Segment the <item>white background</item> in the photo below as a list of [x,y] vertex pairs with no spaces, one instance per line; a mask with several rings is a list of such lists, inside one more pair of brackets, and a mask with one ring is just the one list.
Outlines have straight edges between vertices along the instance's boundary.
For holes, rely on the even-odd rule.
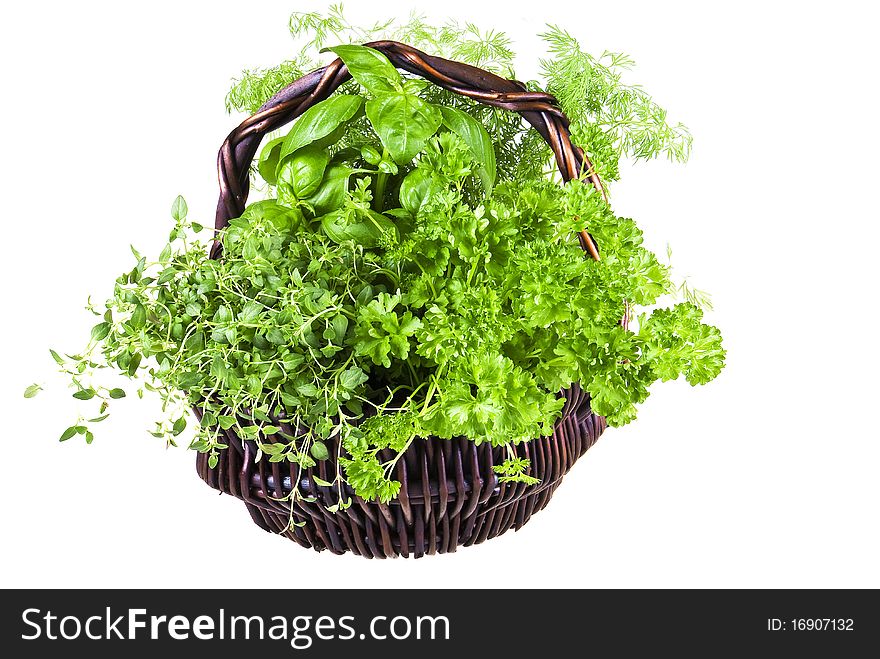
[[[505,2],[444,0],[442,14],[509,31],[521,54],[520,78],[533,77],[542,44],[533,36],[546,21],[565,25],[591,51],[628,51],[639,64],[630,80],[640,82],[696,135],[693,159],[684,167],[660,161],[629,168],[613,193],[618,212],[636,217],[655,250],[672,244],[677,271],[714,294],[712,321],[723,329],[730,363],[717,382],[695,390],[683,383],[656,386],[635,424],[608,432],[570,474],[549,507],[520,531],[450,556],[381,562],[310,552],[255,528],[240,501],[218,495],[196,478],[193,453],[161,447],[145,430],[156,409],[155,401],[122,400],[93,445],[56,440],[78,412],[46,349],[77,351],[84,343],[93,318],[81,309],[88,292],[103,300],[117,274],[130,265],[129,243],[155,254],[168,231],[170,203],[179,192],[187,196],[193,218],[211,224],[216,200],[215,153],[238,118],[226,116],[222,103],[231,78],[244,67],[267,66],[293,55],[285,21],[290,11],[323,7],[313,2],[21,2],[4,4],[0,21],[2,234],[2,408],[0,586],[196,587],[200,586],[435,587],[510,585],[545,587],[880,587],[880,552],[877,407],[876,297],[878,228],[877,27],[866,2]],[[260,557],[282,557],[289,569],[266,578]],[[31,381],[48,387],[33,401],[21,398]],[[415,4],[388,4],[387,14],[406,15]],[[364,3],[351,3],[352,17],[369,17]]]

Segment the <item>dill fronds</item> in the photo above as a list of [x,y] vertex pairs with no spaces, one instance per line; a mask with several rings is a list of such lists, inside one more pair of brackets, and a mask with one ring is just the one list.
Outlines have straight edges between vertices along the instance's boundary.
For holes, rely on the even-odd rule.
[[[548,57],[540,61],[543,82],[528,82],[529,89],[547,91],[555,96],[572,122],[572,140],[587,151],[600,177],[607,181],[618,180],[621,159],[648,160],[663,155],[678,163],[688,159],[693,139],[684,124],[668,122],[666,112],[639,86],[624,83],[621,76],[635,64],[626,54],[607,51],[597,58],[584,51],[575,37],[552,24],[540,37],[548,44]],[[471,22],[448,21],[440,26],[429,23],[422,14],[412,13],[408,18],[380,20],[368,27],[353,25],[346,17],[342,4],[333,4],[326,13],[297,11],[290,16],[289,29],[301,54],[272,68],[246,70],[235,80],[226,100],[227,111],[254,112],[283,86],[320,65],[317,59],[320,49],[342,43],[363,43],[387,38],[404,42],[431,54],[471,64],[506,77],[515,77],[513,41],[503,31],[482,29]],[[551,151],[536,133],[515,113],[485,106],[430,85],[422,92],[427,100],[463,109],[484,124],[495,145],[499,179],[528,179],[553,169]],[[352,146],[369,139],[369,135],[351,134],[341,142]],[[366,127],[352,124],[351,131],[366,131]]]

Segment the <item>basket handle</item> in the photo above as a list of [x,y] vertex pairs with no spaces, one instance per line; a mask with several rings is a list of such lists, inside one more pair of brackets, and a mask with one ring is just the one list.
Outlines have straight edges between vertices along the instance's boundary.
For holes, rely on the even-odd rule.
[[[585,153],[571,142],[568,119],[559,107],[556,99],[551,94],[528,91],[523,83],[503,78],[474,66],[429,55],[408,45],[393,41],[376,41],[365,44],[383,53],[396,67],[421,77],[443,88],[485,104],[517,112],[534,127],[551,148],[564,181],[579,178],[583,171],[597,191],[605,196],[604,187]],[[238,217],[244,212],[250,186],[249,168],[264,135],[294,120],[312,106],[326,99],[351,76],[341,59],[337,59],[328,65],[304,76],[282,89],[271,98],[253,115],[231,132],[221,147],[218,157],[220,192],[215,224],[216,232],[224,229],[232,218]],[[600,260],[596,244],[587,231],[581,231],[578,236],[582,246],[594,259]],[[214,258],[220,254],[220,244],[215,241],[211,254]]]

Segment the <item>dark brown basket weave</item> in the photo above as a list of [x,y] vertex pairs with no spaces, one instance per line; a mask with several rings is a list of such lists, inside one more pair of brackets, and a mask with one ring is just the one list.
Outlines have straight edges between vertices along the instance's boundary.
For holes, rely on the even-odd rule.
[[[567,401],[551,436],[517,445],[516,455],[532,460],[530,474],[541,480],[539,484],[500,483],[492,468],[506,458],[505,450],[460,439],[449,440],[431,437],[413,443],[397,466],[395,476],[402,484],[399,498],[386,505],[355,498],[352,507],[333,514],[326,509],[338,502],[336,489],[316,485],[312,475],[329,482],[336,476],[336,441],[327,441],[331,458],[308,470],[288,463],[255,462],[256,444],[225,431],[229,450],[221,451],[218,465],[211,470],[206,453],[197,455],[198,475],[214,488],[243,500],[255,523],[266,530],[287,536],[302,546],[340,554],[350,551],[368,559],[453,552],[459,546],[476,544],[522,526],[546,504],[570,467],[598,438],[606,426],[605,419],[590,412],[589,396],[576,385],[561,393]],[[520,113],[551,146],[564,181],[584,176],[603,194],[602,184],[582,150],[570,143],[568,121],[550,94],[528,91],[521,82],[508,80],[472,66],[431,56],[402,43],[383,41],[366,44],[384,53],[396,67],[420,76],[444,88],[480,102]],[[249,189],[249,168],[263,135],[288,123],[328,96],[351,77],[340,59],[286,86],[228,136],[220,151],[218,161],[221,193],[216,218],[217,232],[244,211]],[[291,505],[283,500],[297,481],[304,496],[315,501],[295,501],[291,518],[299,525],[290,527]],[[598,250],[587,232],[580,233],[581,246],[598,260]],[[220,243],[215,243],[211,256],[220,257]]]

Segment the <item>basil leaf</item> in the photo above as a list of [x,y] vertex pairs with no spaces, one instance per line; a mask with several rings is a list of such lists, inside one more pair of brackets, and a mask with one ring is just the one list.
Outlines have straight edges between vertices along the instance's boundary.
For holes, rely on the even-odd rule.
[[297,151],[285,159],[281,164],[278,174],[278,186],[288,186],[295,197],[301,199],[310,196],[318,190],[330,159],[329,151],[317,144],[312,144]]
[[470,115],[456,108],[444,106],[440,106],[443,125],[461,138],[468,147],[480,165],[479,174],[487,196],[491,193],[496,177],[496,158],[491,138],[480,122]]
[[304,112],[294,124],[284,140],[280,156],[282,160],[295,151],[333,133],[339,126],[353,118],[362,107],[363,100],[361,96],[347,95],[336,95],[313,106]]
[[277,170],[279,163],[284,142],[287,137],[279,137],[267,143],[263,148],[260,154],[258,162],[258,171],[262,178],[270,185],[276,185],[277,179]]
[[384,146],[398,164],[406,164],[422,149],[427,141],[438,129],[441,123],[442,117],[437,107],[416,96],[400,93],[393,93],[376,98],[366,102],[366,114]]
[[369,228],[370,233],[378,238],[390,239],[395,243],[399,238],[398,229],[391,220],[382,214],[369,210],[366,217],[362,223]]
[[279,205],[274,199],[263,200],[250,204],[242,215],[242,218],[252,221],[265,220],[269,222],[278,230],[282,232],[289,232],[301,224],[303,218],[300,210],[281,205]]
[[402,91],[402,78],[398,71],[385,55],[374,49],[359,45],[341,45],[326,49],[335,53],[345,64],[354,79],[373,94],[378,95],[398,92]]
[[361,221],[351,222],[342,211],[330,213],[321,218],[321,225],[328,237],[336,243],[341,243],[348,240],[352,240],[367,248],[375,247],[381,243],[382,239],[397,234],[397,230],[392,221],[380,214],[369,210],[368,217]]
[[434,186],[434,182],[432,174],[424,169],[420,168],[416,168],[407,175],[403,180],[400,186],[399,195],[400,205],[415,217],[422,205]]
[[321,227],[330,239],[335,243],[342,243],[348,240],[353,240],[360,243],[361,238],[369,238],[369,236],[361,235],[357,235],[357,230],[353,231],[344,214],[338,211],[334,211],[321,218]]
[[348,180],[352,173],[350,167],[341,163],[333,163],[327,169],[322,183],[316,192],[303,200],[313,207],[316,216],[324,215],[341,207],[345,200],[348,187]]

